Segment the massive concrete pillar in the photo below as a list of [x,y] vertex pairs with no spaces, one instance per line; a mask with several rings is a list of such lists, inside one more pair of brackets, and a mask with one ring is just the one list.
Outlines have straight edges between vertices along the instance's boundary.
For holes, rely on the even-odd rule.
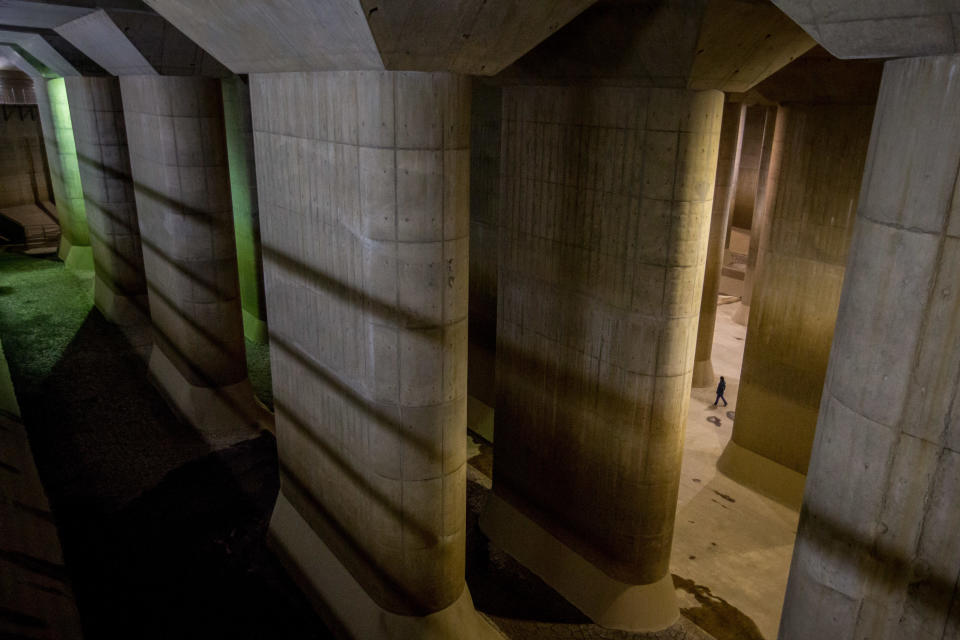
[[216,443],[223,437],[234,438],[238,425],[256,423],[256,411],[247,375],[237,275],[236,256],[220,81],[197,77],[121,76],[121,87],[150,310],[156,345],[150,356],[150,372],[175,407],[210,440]]
[[734,200],[734,188],[738,183],[740,152],[744,124],[747,108],[741,103],[727,102],[724,106],[721,128],[716,179],[714,193],[699,319],[692,385],[699,388],[710,387],[717,383],[712,363],[712,354],[719,288],[729,217]]
[[762,146],[765,116],[767,108],[761,105],[752,105],[746,108],[739,160],[738,177],[734,187],[734,200],[730,214],[732,226],[747,229],[752,227],[752,219],[756,204],[762,154]]
[[144,273],[141,243],[119,83],[116,77],[92,77],[72,76],[65,80],[73,127],[95,269],[95,303],[107,319],[123,326],[143,326],[149,324],[146,281]]
[[523,562],[580,609],[603,626],[634,630],[663,629],[678,618],[669,566],[684,428],[689,397],[724,97],[721,92],[650,88],[507,86],[504,90],[497,351],[497,427],[493,492],[480,524],[493,542]]
[[249,90],[246,82],[236,75],[222,80],[225,126],[237,253],[237,259],[244,332],[248,340],[262,343],[267,341],[267,320],[263,278],[260,227]]
[[771,198],[776,192],[779,178],[781,151],[773,146],[778,140],[775,134],[776,126],[777,107],[768,106],[764,108],[760,149],[760,157],[756,181],[756,192],[753,202],[753,209],[750,219],[750,237],[741,300],[733,316],[734,321],[744,326],[748,324],[753,291],[761,244],[764,238],[766,220],[771,206]]
[[453,73],[387,72],[307,72],[250,75],[258,175],[282,491],[269,529],[286,562],[325,603],[352,638],[487,638],[494,632],[474,611],[464,580],[466,452],[466,403],[470,81]]
[[469,319],[469,365],[468,388],[470,395],[490,407],[495,406],[495,369],[497,302],[497,226],[500,190],[500,160],[502,88],[476,80],[473,84],[471,119],[470,226]]
[[[49,109],[49,122],[53,130],[53,141],[45,127],[44,134],[53,190],[61,229],[61,239],[58,255],[69,267],[89,269],[93,267],[93,257],[85,211],[84,200],[68,98],[64,78],[46,80],[46,92]],[[40,104],[42,123],[44,106]]]
[[956,587],[960,570],[960,512],[956,507],[960,484],[960,419],[958,399],[960,368],[960,164],[960,55],[896,60],[886,63],[873,128],[815,441],[779,636],[781,640],[831,639],[960,638],[960,600]]
[[778,109],[774,147],[780,147],[779,178],[765,225],[761,264],[754,289],[744,355],[732,442],[798,472],[806,474],[830,350],[869,136],[873,106],[840,104],[816,105],[794,105]]

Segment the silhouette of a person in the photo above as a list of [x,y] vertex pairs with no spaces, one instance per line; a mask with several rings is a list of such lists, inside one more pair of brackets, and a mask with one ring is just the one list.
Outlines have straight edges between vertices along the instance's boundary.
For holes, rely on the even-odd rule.
[[716,391],[717,397],[715,401],[713,406],[717,406],[720,400],[723,400],[724,406],[727,406],[728,403],[724,397],[725,387],[726,389],[726,383],[723,376],[721,376]]

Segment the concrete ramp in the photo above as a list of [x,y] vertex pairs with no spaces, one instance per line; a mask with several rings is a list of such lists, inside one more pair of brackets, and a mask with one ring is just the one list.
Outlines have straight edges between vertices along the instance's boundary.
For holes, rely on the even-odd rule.
[[35,254],[55,252],[58,247],[60,236],[60,228],[57,219],[35,203],[4,208],[0,209],[0,234],[8,244],[23,244],[27,253]]

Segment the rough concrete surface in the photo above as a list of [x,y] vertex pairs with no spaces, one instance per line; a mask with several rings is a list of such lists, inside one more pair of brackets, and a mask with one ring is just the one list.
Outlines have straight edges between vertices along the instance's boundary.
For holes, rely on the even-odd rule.
[[[740,393],[740,408],[733,438],[736,443],[801,473],[806,473],[826,371],[857,204],[873,113],[871,105],[791,105],[778,110],[774,147],[780,149],[779,174],[763,224],[765,228],[753,290]],[[832,149],[842,149],[842,154],[831,154]]]
[[244,379],[242,322],[237,277],[236,254],[220,86],[217,80],[147,76],[121,78],[123,102],[152,319],[158,334],[158,343],[189,383],[198,386],[230,385]]
[[76,144],[78,162],[97,278],[95,298],[101,311],[113,322],[123,325],[148,324],[147,293],[140,236],[119,83],[116,78],[91,78],[76,76],[65,80]]
[[503,179],[499,239],[495,492],[615,580],[632,585],[654,584],[667,576],[684,426],[691,379],[723,105],[721,93],[664,89],[509,86],[504,89]]
[[874,120],[857,216],[817,428],[780,635],[781,640],[829,637],[841,640],[856,638],[954,638],[960,635],[957,577],[960,572],[960,517],[956,500],[960,485],[960,435],[957,398],[960,363],[958,266],[960,262],[960,224],[957,187],[960,173],[960,86],[954,81],[960,71],[960,55],[886,62]]
[[396,72],[252,74],[251,95],[257,159],[274,394],[284,494],[377,604],[393,614],[425,615],[453,604],[463,591],[463,491],[466,469],[466,397],[469,145],[469,79],[457,75]]
[[692,384],[696,388],[713,387],[717,380],[712,363],[712,351],[721,273],[723,265],[728,226],[739,179],[740,160],[746,115],[746,108],[742,103],[725,102],[723,110],[717,168],[702,292]]

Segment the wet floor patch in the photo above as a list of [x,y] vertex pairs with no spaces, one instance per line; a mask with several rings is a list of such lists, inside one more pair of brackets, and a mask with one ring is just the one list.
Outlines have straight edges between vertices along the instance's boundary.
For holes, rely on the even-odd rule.
[[681,607],[681,613],[717,640],[765,640],[759,629],[752,619],[721,597],[714,595],[709,587],[697,584],[691,580],[672,574],[675,587],[692,597],[699,606],[691,607]]

